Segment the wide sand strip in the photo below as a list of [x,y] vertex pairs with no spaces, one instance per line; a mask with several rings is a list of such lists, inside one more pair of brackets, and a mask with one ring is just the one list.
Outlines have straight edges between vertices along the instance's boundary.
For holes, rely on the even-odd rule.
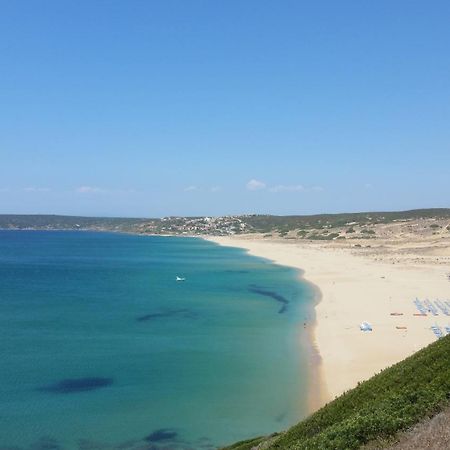
[[[267,258],[279,264],[304,270],[304,278],[317,286],[322,294],[316,309],[316,322],[313,334],[316,346],[321,356],[319,369],[322,380],[322,392],[319,404],[330,400],[381,370],[403,359],[436,339],[430,327],[435,324],[441,327],[450,326],[450,317],[440,311],[438,315],[417,316],[418,311],[413,302],[416,298],[450,300],[450,284],[447,274],[449,266],[429,265],[417,266],[380,260],[354,254],[347,249],[298,241],[292,242],[279,240],[270,241],[251,236],[211,237],[207,239],[222,245],[245,248],[253,255]],[[373,332],[361,332],[359,326],[365,320],[373,326]],[[396,313],[403,315],[390,315]]]

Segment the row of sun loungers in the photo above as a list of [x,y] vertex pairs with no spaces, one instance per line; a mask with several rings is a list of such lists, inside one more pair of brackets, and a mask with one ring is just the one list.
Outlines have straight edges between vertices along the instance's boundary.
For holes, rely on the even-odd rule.
[[432,315],[436,316],[438,315],[438,311],[434,305],[428,300],[425,300],[424,302],[425,306],[428,310],[428,311],[432,313]]
[[436,305],[445,315],[450,316],[450,312],[449,307],[448,307],[441,302],[442,301],[436,300],[435,303]]
[[427,314],[427,310],[419,299],[415,298],[417,299],[414,302],[414,303],[419,311],[420,313],[425,315]]
[[416,298],[414,302],[417,308],[421,315],[426,315],[430,313],[435,316],[439,315],[439,311],[446,315],[450,317],[450,302],[448,301],[443,302],[439,300],[434,301],[434,303],[428,300],[424,300],[423,302]]
[[440,327],[436,325],[432,325],[431,328],[431,329],[435,335],[438,339],[444,336],[444,335]]
[[440,338],[444,336],[445,335],[449,335],[450,333],[450,325],[444,326],[445,332],[442,331],[441,327],[440,327],[436,325],[432,325],[431,328],[431,329],[437,338]]

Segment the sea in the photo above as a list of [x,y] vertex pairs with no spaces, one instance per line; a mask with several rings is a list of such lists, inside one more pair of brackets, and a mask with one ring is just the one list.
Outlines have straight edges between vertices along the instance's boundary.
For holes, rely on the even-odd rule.
[[70,231],[0,231],[0,450],[156,450],[181,449],[210,450],[236,441],[285,429],[306,415],[312,376],[308,336],[303,324],[314,321],[314,293],[310,286],[301,280],[298,271],[249,255],[242,249],[221,246],[199,238],[147,236],[114,233]]

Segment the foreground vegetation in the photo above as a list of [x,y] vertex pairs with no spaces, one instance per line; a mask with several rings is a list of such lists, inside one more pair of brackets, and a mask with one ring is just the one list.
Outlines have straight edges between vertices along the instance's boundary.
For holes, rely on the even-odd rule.
[[450,404],[450,334],[403,361],[385,370],[339,397],[284,433],[267,438],[258,438],[235,444],[226,449],[231,450],[249,450],[259,445],[267,450],[284,449],[356,449],[368,443],[384,446],[391,442],[397,433],[410,427],[427,417],[433,416]]

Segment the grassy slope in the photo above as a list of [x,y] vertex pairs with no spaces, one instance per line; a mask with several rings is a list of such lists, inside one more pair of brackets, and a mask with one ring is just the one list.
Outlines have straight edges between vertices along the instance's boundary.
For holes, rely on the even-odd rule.
[[[432,344],[401,362],[383,371],[369,380],[359,384],[355,389],[347,392],[273,440],[266,448],[273,450],[278,449],[356,449],[371,441],[385,442],[399,431],[407,429],[425,417],[434,415],[448,405],[450,400],[450,335]],[[235,444],[227,449],[248,450],[261,442],[261,438]]]
[[450,209],[442,208],[436,208],[432,209],[421,209],[405,211],[383,212],[370,212],[352,213],[330,214],[311,215],[299,216],[280,216],[262,215],[248,216],[243,219],[253,230],[260,232],[270,232],[274,230],[285,232],[296,229],[315,229],[327,226],[336,227],[342,227],[349,223],[355,222],[361,224],[390,223],[394,221],[433,218],[450,218]]
[[[423,420],[412,429],[400,434],[396,437],[396,443],[389,447],[389,450],[405,450],[420,449],[435,450],[450,449],[450,407],[447,407],[445,410],[431,418]],[[363,448],[366,450],[378,450],[379,446],[369,445]]]

